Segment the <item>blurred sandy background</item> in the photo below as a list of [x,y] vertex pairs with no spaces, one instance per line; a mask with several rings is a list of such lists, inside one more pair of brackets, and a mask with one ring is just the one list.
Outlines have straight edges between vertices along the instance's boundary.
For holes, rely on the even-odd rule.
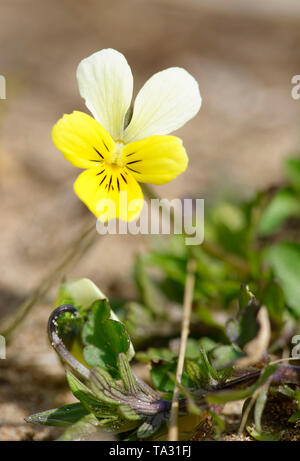
[[[80,171],[66,162],[51,142],[51,128],[61,115],[76,110],[87,111],[78,93],[75,75],[76,67],[81,59],[102,48],[111,47],[125,53],[135,78],[135,93],[153,73],[171,66],[183,66],[191,72],[199,82],[204,103],[199,115],[177,133],[183,138],[190,157],[189,170],[170,184],[157,188],[160,195],[167,197],[196,195],[209,200],[221,196],[247,196],[254,190],[280,181],[282,158],[300,148],[299,124],[300,103],[291,99],[291,76],[300,73],[300,3],[296,0],[254,0],[247,2],[238,0],[67,0],[0,0],[0,73],[7,78],[7,100],[0,100],[0,211],[1,215],[0,242],[1,275],[0,282],[0,317],[9,312],[34,288],[78,231],[89,212],[73,193],[72,184]],[[44,332],[49,308],[37,306],[34,318],[29,319],[18,340],[8,351],[8,358],[0,364],[0,439],[39,438],[45,433],[22,426],[22,418],[32,411],[64,403],[64,379],[62,373],[54,375],[60,369],[55,356],[47,344]],[[130,274],[133,255],[145,247],[144,239],[129,236],[100,239],[93,252],[88,253],[77,267],[69,273],[70,277],[90,276],[108,295],[116,292],[128,296],[132,293]],[[56,389],[61,393],[58,400],[54,398]]]

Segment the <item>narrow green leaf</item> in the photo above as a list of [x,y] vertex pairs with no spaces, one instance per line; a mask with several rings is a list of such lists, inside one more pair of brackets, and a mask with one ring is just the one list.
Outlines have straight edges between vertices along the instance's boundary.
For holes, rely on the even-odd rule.
[[197,387],[205,389],[209,383],[209,375],[207,369],[201,366],[193,361],[189,360],[185,360],[185,370],[188,376]]
[[259,308],[259,304],[254,296],[246,285],[242,285],[239,296],[239,311],[236,318],[229,320],[226,325],[226,331],[227,335],[231,342],[238,346],[242,348],[257,335],[259,327],[257,320],[257,315]]
[[295,157],[293,158],[288,158],[285,163],[285,170],[287,175],[290,182],[295,188],[295,189],[300,190],[300,161],[299,157]]
[[250,290],[247,284],[242,284],[240,288],[239,295],[239,300],[238,298],[239,304],[239,311],[241,311],[246,308],[251,301],[255,300],[255,296],[254,295]]
[[278,191],[269,204],[265,210],[260,221],[258,231],[261,236],[267,236],[273,233],[278,230],[285,220],[291,217],[300,217],[300,199],[298,195],[292,190],[286,188]]
[[92,368],[90,380],[92,390],[99,399],[111,404],[117,405],[121,403],[125,403],[126,397],[122,389],[112,378],[110,374],[100,367]]
[[61,435],[58,440],[61,441],[86,441],[96,438],[98,433],[99,440],[104,437],[99,430],[99,425],[97,420],[94,415],[90,414],[83,417],[78,421],[76,422]]
[[[164,362],[161,364],[155,365],[157,364],[152,364],[151,372],[151,377],[154,387],[159,390],[165,392],[172,392],[174,388],[174,382],[169,378],[168,372],[175,374],[177,366],[177,360],[170,362]],[[182,376],[182,384],[188,387],[192,386],[192,382],[189,378],[185,372],[184,372]]]
[[129,406],[125,405],[120,405],[118,408],[121,414],[125,419],[133,421],[137,421],[142,419],[143,417],[141,416],[136,412]]
[[126,391],[127,391],[132,395],[137,395],[139,392],[139,387],[134,377],[127,358],[125,354],[121,353],[120,355],[119,353],[118,363],[120,375]]
[[137,352],[136,357],[137,360],[147,363],[165,361],[171,361],[177,356],[174,352],[169,349],[165,348],[150,348],[145,351],[143,351]]
[[68,426],[75,423],[85,416],[89,413],[80,403],[75,403],[73,404],[65,405],[61,407],[54,409],[49,410],[35,414],[27,418],[25,418],[28,423],[38,424],[52,426],[60,426],[58,427]]
[[300,276],[300,245],[295,243],[285,242],[281,242],[270,249],[268,253],[268,259],[275,274],[281,284],[288,304],[294,311],[295,315],[300,315],[300,282],[299,284]]
[[112,432],[115,434],[120,434],[134,429],[139,425],[139,421],[126,419],[121,416],[121,414],[120,413],[118,417],[114,417],[102,419],[98,421],[98,426],[102,428],[107,432],[107,431]]
[[89,388],[81,382],[78,378],[73,375],[73,373],[68,370],[66,372],[67,381],[74,396],[79,400],[81,400],[81,397],[85,395],[86,399],[91,399],[91,401],[95,400],[95,397]]
[[281,325],[285,308],[285,300],[284,293],[280,285],[277,281],[271,280],[273,281],[268,282],[263,291],[261,298],[261,303],[267,307],[271,320],[277,324]]
[[231,401],[242,400],[247,398],[251,396],[253,392],[253,390],[250,386],[250,388],[244,389],[230,390],[218,391],[213,393],[209,393],[206,397],[207,402],[214,404],[224,404]]
[[236,360],[247,355],[235,345],[222,345],[215,347],[211,352],[210,350],[209,356],[211,360],[214,367],[218,370],[220,370],[226,367],[233,365]]
[[274,373],[276,369],[276,365],[269,365],[264,369],[255,383],[251,386],[245,389],[223,390],[217,391],[210,393],[206,396],[206,400],[210,403],[219,404],[223,404],[230,401],[242,400],[247,398],[251,396],[255,390],[259,387]]
[[260,432],[255,429],[256,428],[250,427],[249,426],[245,429],[247,429],[247,431],[255,440],[260,441],[278,441],[280,438],[282,434],[282,432],[269,433],[265,432]]
[[257,398],[254,409],[254,415],[255,427],[258,432],[262,432],[262,424],[261,426],[262,415],[267,401],[269,388],[270,384],[269,382],[266,382],[261,388],[260,392]]
[[259,387],[276,371],[277,365],[275,364],[271,364],[269,365],[268,365],[264,368],[255,384],[252,386],[255,391],[258,387]]
[[66,372],[68,382],[70,387],[73,394],[82,404],[85,408],[97,416],[102,418],[109,417],[117,413],[116,412],[115,405],[110,405],[99,400],[92,392],[92,391],[79,380],[69,371]]
[[295,390],[294,390],[287,385],[280,385],[282,386],[278,386],[276,390],[277,392],[290,398],[290,399],[294,399],[296,394]]
[[300,420],[300,411],[295,412],[291,417],[290,417],[288,421],[294,423],[292,422],[296,422]]
[[218,373],[212,365],[208,359],[206,352],[202,349],[200,350],[201,354],[202,364],[203,362],[209,374],[211,383],[213,384],[212,380],[213,381],[217,382],[216,383],[219,381],[219,377]]

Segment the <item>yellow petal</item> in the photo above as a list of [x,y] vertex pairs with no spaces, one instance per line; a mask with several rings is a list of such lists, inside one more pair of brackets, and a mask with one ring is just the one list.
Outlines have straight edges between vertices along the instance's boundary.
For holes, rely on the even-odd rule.
[[181,173],[185,171],[188,163],[188,158],[180,138],[173,136],[158,136],[151,136],[140,141],[128,144],[122,151],[123,161],[128,169],[137,181],[161,185],[169,182]]
[[108,164],[105,164],[104,168],[100,167],[89,169],[80,174],[74,184],[74,191],[78,196],[94,214],[104,222],[110,219],[118,218],[124,221],[132,221],[138,217],[144,204],[143,195],[140,187],[132,175],[124,168]]
[[97,166],[101,162],[108,158],[110,154],[115,148],[115,144],[111,137],[97,121],[92,117],[82,112],[75,111],[71,114],[65,114],[54,126],[52,132],[52,139],[57,148],[62,151],[64,157],[74,165],[81,168],[88,168]]

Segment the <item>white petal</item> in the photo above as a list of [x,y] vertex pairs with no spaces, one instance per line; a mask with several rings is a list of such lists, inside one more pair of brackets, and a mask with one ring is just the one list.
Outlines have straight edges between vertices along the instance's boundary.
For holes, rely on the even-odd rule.
[[111,49],[105,49],[91,55],[80,62],[77,71],[77,76],[80,94],[85,99],[86,105],[94,117],[115,140],[121,139],[123,132],[125,115],[131,103],[133,87],[133,79],[130,67],[122,54],[115,50]]
[[201,98],[197,81],[185,70],[181,68],[173,67],[155,74],[147,81],[138,94],[134,106],[133,116],[130,123],[124,133],[124,141],[130,142],[142,139],[152,135],[165,135],[179,128],[196,115],[201,106]]

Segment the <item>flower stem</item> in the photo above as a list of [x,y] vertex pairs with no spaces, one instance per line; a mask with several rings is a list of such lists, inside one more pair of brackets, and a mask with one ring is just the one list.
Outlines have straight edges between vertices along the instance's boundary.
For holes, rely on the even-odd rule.
[[60,356],[64,363],[68,364],[72,370],[73,370],[82,377],[86,379],[90,378],[90,370],[83,365],[68,351],[58,333],[58,326],[57,321],[60,316],[64,313],[70,313],[76,316],[80,313],[78,311],[74,306],[69,304],[65,304],[60,306],[53,311],[50,316],[48,322],[48,334],[49,340],[52,346],[56,351],[59,356]]
[[[187,340],[189,332],[189,328],[192,306],[195,277],[195,268],[196,264],[194,260],[189,260],[187,266],[187,273],[185,287],[184,298],[183,313],[181,335],[179,355],[178,360],[176,374],[176,381],[180,383],[182,377]],[[178,418],[179,398],[179,389],[176,383],[175,383],[170,416],[170,424],[168,436],[168,441],[178,441],[178,426],[177,422]]]

